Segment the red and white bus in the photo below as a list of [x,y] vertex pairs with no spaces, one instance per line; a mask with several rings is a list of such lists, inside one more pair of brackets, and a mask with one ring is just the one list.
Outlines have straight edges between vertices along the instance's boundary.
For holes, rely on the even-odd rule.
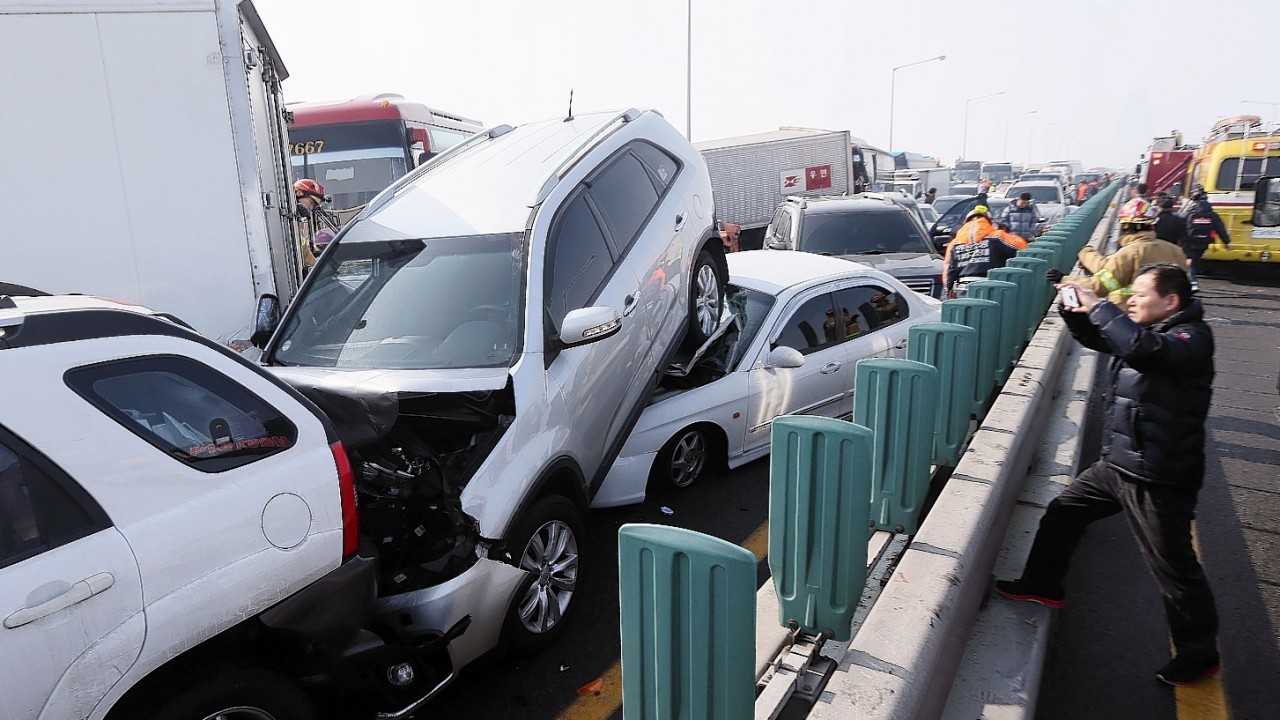
[[480,121],[433,109],[395,94],[364,95],[350,100],[296,103],[286,106],[293,116],[288,125],[294,178],[313,178],[321,183],[332,200],[332,207],[338,211],[363,205],[396,180],[421,163],[483,129]]

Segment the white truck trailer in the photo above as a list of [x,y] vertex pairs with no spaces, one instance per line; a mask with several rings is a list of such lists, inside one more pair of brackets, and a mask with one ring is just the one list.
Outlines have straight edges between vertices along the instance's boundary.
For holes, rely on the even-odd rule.
[[734,223],[742,227],[740,242],[743,250],[760,248],[765,230],[780,204],[789,196],[838,195],[853,192],[853,149],[849,132],[799,128],[783,128],[777,131],[694,143],[707,162],[712,184],[717,220]]
[[0,194],[10,206],[0,247],[0,281],[57,293],[85,293],[134,302],[177,316],[207,336],[227,343],[248,340],[259,301],[285,303],[296,290],[300,277],[285,124],[279,87],[287,72],[250,0],[0,0],[0,128],[5,170],[0,177]]

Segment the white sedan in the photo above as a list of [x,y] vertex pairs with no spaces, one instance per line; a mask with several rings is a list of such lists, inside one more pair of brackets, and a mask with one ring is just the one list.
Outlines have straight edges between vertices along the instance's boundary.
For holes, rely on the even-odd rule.
[[876,357],[905,357],[909,328],[916,323],[940,319],[940,301],[912,291],[890,275],[864,264],[805,252],[783,251],[751,251],[730,254],[727,306],[738,317],[739,339],[725,351],[707,358],[685,378],[667,376],[631,434],[593,502],[593,507],[610,507],[643,501],[648,488],[661,484],[685,487],[710,470],[732,469],[769,453],[772,419],[783,414],[812,414],[833,417],[852,416],[856,361]]

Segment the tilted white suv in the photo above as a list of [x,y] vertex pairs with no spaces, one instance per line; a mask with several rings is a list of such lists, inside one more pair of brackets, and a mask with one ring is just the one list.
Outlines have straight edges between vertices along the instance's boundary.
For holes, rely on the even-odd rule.
[[449,647],[460,665],[504,640],[517,650],[542,647],[562,630],[580,580],[583,516],[663,372],[681,344],[697,346],[718,327],[727,273],[721,243],[713,228],[711,186],[703,157],[657,112],[630,110],[620,114],[594,114],[489,130],[447,151],[384,192],[329,245],[264,349],[263,364],[326,410],[356,456],[362,519],[381,550],[379,617],[413,635],[442,633],[469,614],[475,622]]

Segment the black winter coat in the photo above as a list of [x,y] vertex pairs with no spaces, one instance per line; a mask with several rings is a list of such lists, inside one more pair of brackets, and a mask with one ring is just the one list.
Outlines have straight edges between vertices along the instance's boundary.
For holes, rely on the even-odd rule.
[[1211,402],[1214,344],[1211,331],[1203,321],[1203,305],[1195,299],[1189,306],[1157,326],[1143,327],[1132,321],[1122,309],[1107,301],[1099,302],[1086,314],[1062,312],[1065,321],[1073,336],[1086,347],[1111,355],[1104,398],[1104,422],[1101,457],[1127,480],[1196,489],[1202,484],[1204,472],[1205,421]]

